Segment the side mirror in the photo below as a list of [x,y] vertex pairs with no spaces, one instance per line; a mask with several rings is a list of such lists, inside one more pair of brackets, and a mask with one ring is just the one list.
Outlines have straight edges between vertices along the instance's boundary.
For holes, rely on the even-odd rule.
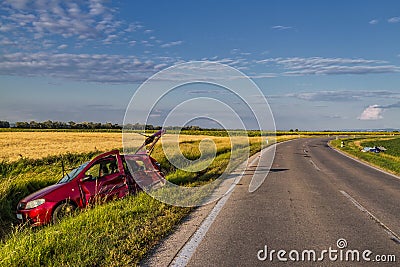
[[93,179],[92,175],[90,173],[88,176],[81,178],[81,182],[83,182],[88,181]]

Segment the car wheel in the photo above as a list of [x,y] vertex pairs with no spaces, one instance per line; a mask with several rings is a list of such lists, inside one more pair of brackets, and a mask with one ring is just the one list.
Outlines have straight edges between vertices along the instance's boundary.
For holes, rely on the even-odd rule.
[[56,207],[53,213],[52,220],[53,223],[57,223],[64,217],[72,215],[74,211],[76,208],[73,204],[66,202],[67,203],[62,203]]

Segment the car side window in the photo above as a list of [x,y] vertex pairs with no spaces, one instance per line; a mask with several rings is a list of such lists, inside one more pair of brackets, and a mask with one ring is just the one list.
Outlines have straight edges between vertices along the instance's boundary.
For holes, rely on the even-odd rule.
[[85,176],[87,177],[90,176],[93,178],[91,179],[96,179],[100,177],[100,163],[97,163],[93,165],[85,172]]
[[115,156],[111,156],[104,159],[102,159],[97,162],[91,167],[86,171],[85,176],[87,176],[91,175],[92,179],[96,179],[101,178],[105,176],[119,172],[118,167],[117,160]]

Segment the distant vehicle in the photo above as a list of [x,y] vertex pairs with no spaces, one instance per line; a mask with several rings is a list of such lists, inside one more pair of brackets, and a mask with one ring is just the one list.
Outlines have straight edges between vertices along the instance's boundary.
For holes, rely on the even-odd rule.
[[70,214],[77,208],[81,209],[100,202],[104,202],[113,199],[122,198],[129,194],[134,194],[142,189],[140,187],[152,187],[159,186],[165,183],[165,178],[160,168],[160,164],[146,152],[140,150],[150,144],[151,150],[159,139],[166,131],[162,130],[148,137],[135,154],[121,155],[118,150],[109,151],[98,156],[74,169],[55,184],[42,189],[22,199],[17,206],[16,217],[22,223],[27,223],[35,226],[58,222],[63,217]]
[[379,147],[376,146],[372,147],[365,147],[360,151],[365,152],[371,152],[376,153],[385,152],[387,149],[384,147]]

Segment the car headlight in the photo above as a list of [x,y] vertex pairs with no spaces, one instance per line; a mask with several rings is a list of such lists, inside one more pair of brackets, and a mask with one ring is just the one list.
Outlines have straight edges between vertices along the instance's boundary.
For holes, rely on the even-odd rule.
[[34,200],[27,202],[25,209],[30,209],[35,208],[45,203],[45,199],[38,199]]

